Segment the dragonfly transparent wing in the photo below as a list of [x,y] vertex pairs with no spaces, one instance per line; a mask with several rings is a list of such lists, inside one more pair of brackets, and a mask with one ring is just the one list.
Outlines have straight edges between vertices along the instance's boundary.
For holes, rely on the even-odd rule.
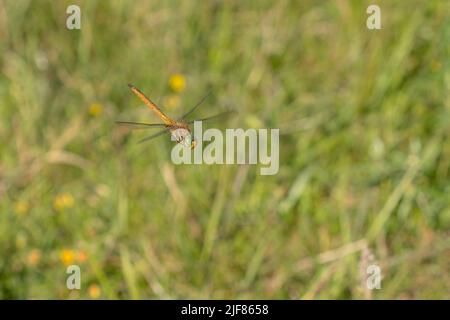
[[192,114],[205,100],[209,97],[212,91],[209,91],[193,108],[183,115],[180,119],[181,120],[185,119],[188,115]]
[[133,129],[139,129],[158,128],[162,128],[167,126],[164,124],[142,123],[138,122],[120,121],[116,121],[117,124],[124,125]]
[[142,139],[138,141],[138,143],[142,143],[155,138],[160,136],[168,132],[166,129],[164,130],[163,130],[152,135]]
[[205,121],[210,120],[212,119],[221,117],[230,115],[237,112],[236,110],[229,110],[215,115],[204,118],[191,120],[188,123],[190,124],[194,122],[195,121]]
[[138,122],[120,121],[116,121],[117,124],[125,125],[131,128],[132,129],[140,129],[159,128],[163,128],[164,126],[164,130],[162,130],[152,135],[142,139],[137,142],[141,143],[152,139],[162,135],[167,132],[167,125],[163,124],[158,124],[142,123]]

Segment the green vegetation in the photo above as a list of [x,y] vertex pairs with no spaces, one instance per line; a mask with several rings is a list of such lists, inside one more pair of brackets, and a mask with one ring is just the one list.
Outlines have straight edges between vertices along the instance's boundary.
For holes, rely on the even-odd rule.
[[[276,299],[377,298],[450,298],[450,144],[450,6],[447,0],[377,1],[382,11],[382,30],[366,29],[366,7],[374,1],[127,1],[74,1],[82,8],[82,30],[66,29],[66,9],[73,1],[12,1],[0,1],[0,298],[66,299],[87,298],[139,299],[180,298],[271,298]],[[240,111],[236,116],[206,125],[221,128],[280,128],[280,172],[275,176],[260,176],[258,166],[226,165],[172,165],[170,158],[172,143],[167,135],[144,144],[135,143],[153,130],[131,130],[115,125],[116,120],[156,122],[157,118],[128,90],[131,81],[172,116],[182,115],[210,89],[214,93],[196,113],[204,117],[232,107]],[[367,265],[378,264],[384,274],[380,290],[368,291],[364,278]],[[66,265],[77,264],[81,267],[81,290],[66,289]]]

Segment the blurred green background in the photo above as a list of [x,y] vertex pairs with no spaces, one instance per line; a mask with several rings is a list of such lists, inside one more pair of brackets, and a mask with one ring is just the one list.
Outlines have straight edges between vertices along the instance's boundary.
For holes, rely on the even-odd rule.
[[[265,298],[279,299],[450,298],[450,143],[450,4],[447,0],[375,1],[112,1],[45,1],[0,1],[0,298],[54,299]],[[172,116],[182,115],[210,89],[214,93],[196,113],[204,117],[231,107],[240,111],[235,117],[206,125],[223,128],[280,128],[280,171],[275,176],[260,176],[259,166],[227,165],[173,165],[170,159],[172,143],[167,135],[142,145],[136,142],[150,131],[134,131],[115,125],[116,120],[156,122],[157,118],[128,90],[131,81]],[[368,30],[366,7],[376,2],[382,9],[382,30]],[[81,7],[81,30],[66,29],[66,7],[72,3]],[[66,267],[73,263],[81,267],[81,290],[66,289]],[[367,290],[366,267],[372,264],[382,268],[381,290]]]

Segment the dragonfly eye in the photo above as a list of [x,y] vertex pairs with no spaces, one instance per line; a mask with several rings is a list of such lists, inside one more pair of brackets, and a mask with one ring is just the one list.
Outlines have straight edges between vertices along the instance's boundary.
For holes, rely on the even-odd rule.
[[190,134],[187,135],[183,137],[184,142],[183,144],[187,146],[191,146],[190,145],[192,141],[192,138],[191,138]]
[[172,136],[174,139],[176,141],[186,147],[190,147],[192,142],[192,137],[190,133],[187,129],[183,128],[179,128],[177,129],[172,131]]

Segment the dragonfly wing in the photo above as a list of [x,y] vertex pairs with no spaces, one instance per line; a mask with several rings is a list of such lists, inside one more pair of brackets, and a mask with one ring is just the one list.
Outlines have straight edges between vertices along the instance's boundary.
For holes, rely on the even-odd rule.
[[196,110],[206,99],[210,95],[212,91],[209,91],[193,108],[183,115],[180,119],[181,120],[185,119],[185,118]]
[[141,143],[152,139],[162,135],[166,133],[167,131],[168,130],[163,130],[161,131],[156,133],[152,135],[142,139],[137,142],[140,143]]
[[194,122],[195,121],[205,121],[224,116],[227,116],[237,112],[236,110],[229,110],[215,115],[204,118],[199,119],[195,119],[188,122],[190,124]]
[[135,122],[123,121],[116,121],[117,124],[124,125],[133,129],[140,129],[155,128],[159,128],[166,127],[166,124],[162,124],[146,123]]

